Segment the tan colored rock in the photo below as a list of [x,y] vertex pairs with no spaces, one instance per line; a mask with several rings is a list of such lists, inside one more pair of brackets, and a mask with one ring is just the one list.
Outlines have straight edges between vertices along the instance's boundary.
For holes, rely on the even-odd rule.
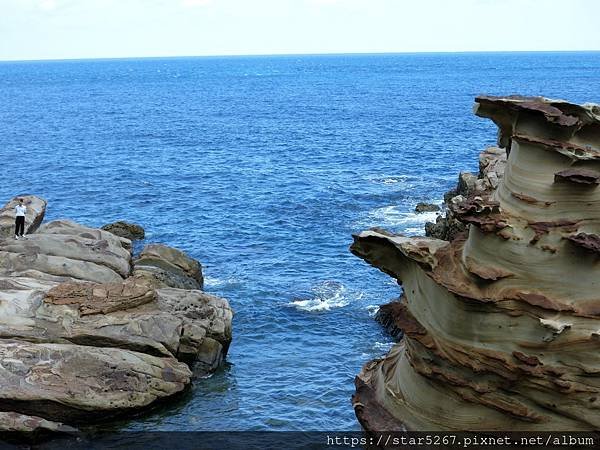
[[[159,356],[171,356],[177,353],[181,338],[183,320],[167,312],[159,311],[156,306],[147,310],[141,311],[138,305],[155,300],[154,290],[147,287],[143,294],[127,295],[128,288],[124,289],[126,296],[118,300],[116,287],[109,302],[104,301],[95,307],[89,303],[93,297],[90,293],[93,289],[110,290],[114,285],[105,286],[88,283],[70,283],[41,286],[39,280],[23,278],[11,278],[19,283],[13,283],[12,289],[0,289],[0,338],[9,339],[24,339],[35,342],[58,343],[71,343],[102,347],[117,347]],[[54,294],[45,302],[48,290]],[[99,309],[111,310],[105,314],[99,313]],[[9,288],[4,280],[0,279],[0,283]]]
[[41,226],[36,233],[28,235],[22,240],[6,239],[0,241],[0,275],[43,279],[50,281],[91,281],[101,283],[119,282],[131,272],[131,254],[123,245],[122,239],[105,231],[88,228],[69,221],[55,221]]
[[0,340],[0,377],[3,387],[0,391],[0,409],[26,414],[42,414],[50,420],[65,421],[82,424],[91,419],[116,417],[147,406],[157,400],[181,392],[189,382],[191,374],[187,366],[172,358],[160,358],[142,353],[112,348],[103,348],[66,344],[38,344],[12,340]]
[[134,260],[134,276],[152,281],[158,287],[170,287],[184,289],[202,289],[203,285],[202,267],[198,261],[190,257],[180,250],[160,244],[148,244],[142,251],[138,257]]
[[81,316],[93,314],[104,314],[131,309],[154,301],[156,297],[154,289],[149,285],[134,279],[128,279],[123,282],[103,284],[77,283],[63,283],[49,290],[43,300],[48,303],[58,305],[73,305],[78,307]]
[[23,203],[27,208],[25,219],[25,225],[24,229],[26,234],[34,232],[40,225],[44,217],[47,203],[44,199],[30,195],[24,195],[15,197],[5,204],[5,205],[0,211],[0,239],[14,237],[15,225],[15,208],[18,203],[18,199],[23,199]]
[[181,343],[179,349],[179,354],[181,358],[186,360],[191,358],[197,361],[205,371],[210,372],[214,370],[225,357],[232,339],[232,324],[233,312],[226,300],[200,291],[165,288],[156,290],[159,309],[163,311],[169,311],[183,318],[183,327]]
[[49,421],[40,417],[25,415],[13,412],[0,412],[0,432],[5,437],[9,434],[15,433],[20,436],[24,436],[43,433],[74,433],[78,431],[75,428],[56,422]]
[[107,231],[100,229],[88,227],[69,220],[56,220],[51,222],[43,224],[37,232],[45,234],[52,234],[74,236],[78,236],[85,239],[91,239],[97,241],[108,241],[110,249],[120,246],[130,251],[132,245],[130,240],[113,234]]
[[101,229],[109,232],[117,236],[131,240],[137,240],[144,239],[145,235],[144,228],[139,225],[123,221],[118,221],[113,223],[102,226]]
[[29,235],[25,239],[17,240],[9,239],[0,241],[0,252],[7,264],[2,266],[7,270],[17,271],[31,269],[36,269],[47,273],[92,281],[107,282],[111,280],[118,280],[128,276],[131,269],[129,252],[120,246],[111,245],[109,241],[86,238],[74,235],[64,235],[38,233]]
[[[366,429],[383,425],[389,430],[473,430],[552,431],[597,430],[600,426],[600,358],[597,347],[600,325],[600,260],[600,195],[592,176],[600,168],[600,107],[536,98],[505,98],[481,97],[477,99],[477,115],[492,118],[500,127],[500,144],[510,148],[505,166],[505,170],[495,189],[492,184],[451,206],[455,219],[468,226],[468,235],[455,237],[451,242],[400,237],[374,231],[357,234],[351,251],[401,282],[405,296],[401,304],[389,309],[388,320],[403,331],[404,337],[384,358],[368,363],[359,375],[354,403],[357,416]],[[555,179],[558,172],[577,180]],[[578,173],[568,172],[576,164]]]
[[[199,362],[198,372],[212,372],[225,356],[231,341],[231,323],[233,314],[226,300],[197,291],[192,291],[168,288],[156,291],[148,284],[132,278],[120,283],[101,284],[87,283],[65,283],[59,284],[26,278],[0,278],[0,298],[0,338],[26,339],[30,341],[72,343],[103,347],[109,346],[143,352],[158,356],[175,356],[191,364]],[[205,340],[215,339],[220,345],[220,358],[217,365],[204,366],[202,362],[208,359],[203,353],[206,346]]]
[[[23,434],[37,430],[58,431],[65,428],[57,421],[73,423],[107,419],[136,411],[180,392],[190,383],[190,365],[196,374],[204,375],[213,371],[222,363],[231,340],[231,310],[226,300],[195,291],[176,289],[156,290],[156,285],[164,285],[153,275],[131,277],[131,241],[106,231],[83,226],[70,221],[62,220],[42,225],[24,240],[0,239],[0,401],[0,417],[7,421],[0,429]],[[143,269],[162,271],[167,282],[196,287],[202,279],[200,264],[177,250],[155,244],[146,251]]]

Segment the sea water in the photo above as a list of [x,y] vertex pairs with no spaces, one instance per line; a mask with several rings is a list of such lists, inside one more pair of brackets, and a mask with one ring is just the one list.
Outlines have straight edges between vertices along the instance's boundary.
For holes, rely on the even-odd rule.
[[366,361],[385,354],[392,342],[373,318],[377,306],[401,295],[396,282],[349,253],[353,233],[375,226],[409,234],[422,234],[425,220],[435,220],[435,213],[414,214],[414,206],[420,201],[441,203],[444,192],[454,186],[459,170],[477,171],[479,150],[495,143],[495,125],[472,114],[473,98],[479,94],[525,94],[564,98],[575,102],[600,101],[600,53],[477,53],[142,59],[0,63],[0,152],[2,156],[0,198],[3,202],[20,193],[32,193],[48,199],[47,221],[67,217],[92,227],[123,219],[144,225],[148,242],[161,242],[184,250],[203,263],[207,291],[228,298],[235,311],[234,339],[225,365],[210,378],[195,380],[191,392],[175,404],[123,424],[127,430],[358,430],[350,401],[355,376]]

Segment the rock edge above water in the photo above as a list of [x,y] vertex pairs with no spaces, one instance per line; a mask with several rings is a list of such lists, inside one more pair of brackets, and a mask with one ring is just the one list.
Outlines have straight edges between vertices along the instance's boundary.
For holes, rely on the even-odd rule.
[[379,230],[365,231],[355,236],[350,251],[397,280],[405,292],[400,301],[383,309],[379,319],[391,330],[401,330],[401,339],[384,357],[367,363],[357,377],[353,403],[358,419],[366,431],[425,430],[514,431],[587,431],[600,429],[600,357],[598,351],[600,323],[600,195],[600,107],[539,98],[483,96],[476,98],[475,114],[493,120],[499,127],[498,146],[481,153],[479,175],[461,174],[457,189],[446,197],[447,214],[428,226],[427,237],[406,237]]
[[42,224],[47,204],[42,198],[21,195],[28,207],[25,239],[15,240],[13,234],[15,197],[0,210],[0,340],[0,432],[28,433],[73,431],[71,426],[126,417],[182,392],[191,382],[194,376],[203,376],[216,370],[225,359],[232,337],[232,311],[227,300],[202,292],[202,268],[199,262],[180,251],[161,244],[148,244],[134,260],[130,240],[105,230],[87,227],[68,220],[60,220]]

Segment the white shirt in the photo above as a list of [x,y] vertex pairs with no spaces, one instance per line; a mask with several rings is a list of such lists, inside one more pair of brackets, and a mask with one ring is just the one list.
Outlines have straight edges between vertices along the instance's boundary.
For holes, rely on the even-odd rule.
[[24,205],[20,205],[20,204],[15,207],[17,217],[21,216],[24,217],[26,213],[26,206]]

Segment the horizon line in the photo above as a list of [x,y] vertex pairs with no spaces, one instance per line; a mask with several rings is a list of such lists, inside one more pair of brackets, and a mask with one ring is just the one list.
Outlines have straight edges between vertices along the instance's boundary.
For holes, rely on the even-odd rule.
[[56,58],[36,58],[14,59],[0,59],[0,63],[53,62],[84,61],[128,60],[135,59],[157,59],[210,58],[232,58],[255,57],[275,57],[298,56],[356,56],[385,55],[450,54],[472,54],[493,53],[497,54],[510,53],[600,53],[600,50],[462,50],[460,51],[421,51],[389,52],[334,52],[312,53],[274,53],[270,54],[262,53],[236,54],[215,54],[193,55],[168,55],[146,56],[122,56],[78,57]]

